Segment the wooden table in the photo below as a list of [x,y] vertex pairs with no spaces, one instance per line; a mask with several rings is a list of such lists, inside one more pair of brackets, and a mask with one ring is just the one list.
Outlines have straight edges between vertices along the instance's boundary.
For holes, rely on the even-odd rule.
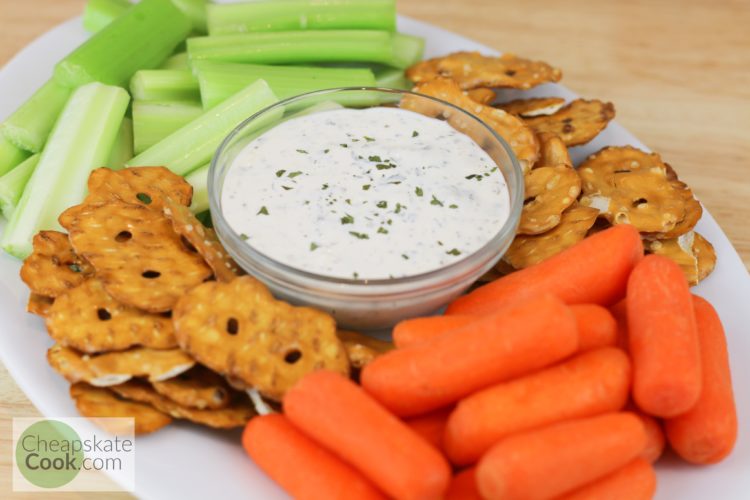
[[[565,70],[564,83],[584,96],[609,100],[617,104],[617,120],[670,162],[686,182],[690,184],[735,245],[746,265],[750,266],[750,181],[750,172],[750,1],[734,0],[711,2],[704,0],[633,0],[625,2],[587,0],[514,2],[493,0],[399,0],[399,12],[474,38],[497,49],[546,60]],[[0,0],[0,66],[30,41],[58,23],[80,13],[86,0]],[[0,498],[38,498],[20,495],[10,497],[10,417],[38,414],[4,369],[0,368]],[[56,495],[61,500],[105,497],[104,495]],[[128,498],[123,494],[113,494],[105,498]]]

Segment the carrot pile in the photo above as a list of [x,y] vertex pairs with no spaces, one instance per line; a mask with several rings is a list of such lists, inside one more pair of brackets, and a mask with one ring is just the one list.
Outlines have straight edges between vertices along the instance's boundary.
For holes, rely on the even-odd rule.
[[378,357],[360,372],[361,387],[337,373],[318,371],[303,378],[283,399],[284,414],[253,418],[243,434],[243,445],[256,464],[296,499],[346,498],[554,500],[645,500],[653,497],[657,481],[652,464],[661,456],[667,442],[682,459],[695,464],[714,464],[730,454],[736,439],[737,424],[724,331],[716,311],[706,300],[692,295],[678,265],[657,255],[644,256],[640,237],[634,228],[622,224],[595,235],[548,260],[482,287],[450,304],[445,316],[411,319],[398,324],[393,333],[396,349]]

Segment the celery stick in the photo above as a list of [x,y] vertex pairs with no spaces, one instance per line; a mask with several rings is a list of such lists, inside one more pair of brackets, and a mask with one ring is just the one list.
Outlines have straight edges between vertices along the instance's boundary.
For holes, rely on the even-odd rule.
[[207,164],[194,171],[185,177],[185,179],[193,188],[193,193],[192,202],[190,208],[193,213],[196,214],[203,212],[209,209],[208,180],[208,173],[210,164]]
[[199,103],[185,102],[151,101],[134,101],[132,110],[133,116],[134,148],[134,153],[139,154],[198,117],[203,113],[203,108]]
[[395,0],[329,0],[322,2],[318,0],[261,0],[250,2],[208,6],[208,28],[211,35],[217,35],[263,31],[285,31],[311,29],[369,29],[395,31],[396,15]]
[[27,183],[37,165],[41,155],[37,153],[25,160],[12,170],[0,177],[0,210],[5,218],[10,218],[17,205]]
[[375,79],[371,71],[365,68],[329,68],[290,66],[276,66],[224,63],[216,63],[208,61],[196,61],[193,66],[199,82],[201,98],[204,108],[208,109],[221,102],[257,79],[265,80],[280,100],[285,98],[317,90],[338,87],[360,86],[367,87],[375,86]]
[[0,175],[3,175],[13,169],[27,158],[32,154],[19,148],[9,141],[0,133]]
[[124,167],[126,161],[133,157],[134,149],[133,120],[127,117],[122,120],[121,125],[114,143],[111,149],[109,157],[106,166],[114,170],[118,170]]
[[207,8],[208,0],[171,0],[183,13],[192,23],[193,31],[199,34],[203,34],[207,33]]
[[106,163],[119,129],[129,101],[128,93],[121,88],[93,83],[81,87],[74,92],[62,112],[39,159],[37,167],[31,177],[5,229],[1,244],[5,251],[19,258],[25,258],[31,251],[32,236],[38,231],[44,229],[59,229],[57,217],[65,209],[80,202],[84,197],[88,176],[91,170]]
[[84,10],[83,19],[83,25],[85,29],[91,33],[95,33],[109,24],[115,19],[124,13],[131,5],[128,0],[88,0]]
[[0,130],[7,139],[17,146],[28,151],[35,152],[41,151],[47,138],[70,95],[70,90],[57,84],[54,80],[50,79],[43,85],[0,126]]
[[54,75],[55,80],[62,85],[73,88],[89,82],[96,81],[113,85],[126,86],[131,77],[136,70],[154,68],[158,66],[173,52],[175,48],[187,35],[191,28],[191,23],[181,11],[168,0],[144,0],[129,9],[121,16],[95,34],[56,65]]
[[290,64],[312,62],[326,62],[353,61],[381,63],[402,68],[408,67],[419,59],[423,45],[423,39],[386,31],[360,30],[312,30],[300,31],[271,32],[191,38],[187,40],[188,53],[191,63],[200,60],[264,64]]
[[187,52],[178,52],[169,57],[158,69],[183,70],[189,70],[188,57]]
[[209,161],[222,140],[243,120],[260,110],[276,102],[277,98],[265,82],[260,79],[173,133],[161,141],[127,162],[128,166],[149,165],[163,165],[180,175],[185,175],[205,164]]
[[385,88],[392,88],[404,90],[410,90],[413,86],[407,79],[403,70],[395,68],[382,67],[374,70],[373,71],[376,81],[378,87]]
[[188,100],[200,101],[200,94],[198,82],[189,70],[155,69],[150,70],[139,70],[133,76],[130,83],[130,91],[134,100],[169,100],[173,101]]

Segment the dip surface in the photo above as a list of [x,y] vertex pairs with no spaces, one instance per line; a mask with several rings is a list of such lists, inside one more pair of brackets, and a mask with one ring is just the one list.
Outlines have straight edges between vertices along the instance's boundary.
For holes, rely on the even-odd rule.
[[381,107],[362,110],[344,109],[320,112],[286,120],[248,143],[228,168],[222,190],[222,211],[229,225],[249,246],[275,260],[298,269],[331,277],[361,280],[399,278],[432,271],[465,258],[485,245],[508,220],[510,201],[505,178],[492,159],[474,141],[445,122],[402,109]]

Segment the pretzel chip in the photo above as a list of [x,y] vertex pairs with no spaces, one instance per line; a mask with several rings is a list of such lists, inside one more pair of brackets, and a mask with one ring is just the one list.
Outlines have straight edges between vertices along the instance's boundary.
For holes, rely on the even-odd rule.
[[513,54],[507,53],[500,56],[486,56],[476,52],[457,52],[444,56],[419,62],[408,69],[406,73],[407,78],[415,83],[420,83],[441,77],[449,78],[457,82],[463,90],[482,87],[528,89],[543,83],[560,81],[562,72],[546,63],[539,61],[534,61],[518,57]]
[[337,334],[340,340],[342,341],[351,365],[354,369],[361,369],[378,357],[383,354],[394,348],[393,343],[384,341],[371,336],[356,332],[343,330],[338,330]]
[[171,221],[174,231],[185,239],[203,258],[212,270],[214,275],[218,281],[227,282],[232,280],[242,273],[241,269],[225,250],[214,230],[206,227],[195,217],[188,207],[167,198],[164,202],[164,214]]
[[146,348],[135,348],[125,351],[119,351],[93,355],[84,354],[60,345],[54,345],[47,351],[47,359],[51,367],[72,383],[85,382],[98,387],[106,387],[123,383],[134,377],[144,377],[152,381],[162,381],[178,375],[194,367],[195,361],[180,349],[158,350]]
[[122,350],[137,346],[159,349],[175,348],[177,344],[171,319],[162,315],[147,312],[118,302],[106,291],[101,281],[97,278],[93,278],[57,298],[49,310],[46,321],[47,330],[52,338],[60,345],[73,348],[84,353],[92,353]]
[[487,88],[478,88],[470,90],[464,91],[467,96],[474,101],[484,105],[488,105],[495,99],[496,95],[493,89]]
[[121,397],[133,401],[150,405],[156,409],[176,419],[183,419],[209,427],[221,429],[229,429],[243,426],[256,414],[249,400],[244,395],[235,399],[231,405],[217,409],[200,409],[182,406],[155,391],[149,384],[141,381],[132,380],[109,388]]
[[563,141],[557,136],[553,134],[544,132],[537,135],[540,145],[540,158],[534,166],[534,168],[549,166],[565,165],[573,168],[573,163],[568,150]]
[[552,167],[542,167],[534,169],[525,175],[525,199],[517,232],[523,235],[535,235],[548,231],[558,225],[561,220],[562,213],[575,202],[581,190],[581,180],[575,170],[563,165]]
[[[463,109],[479,118],[501,136],[511,147],[524,171],[528,171],[538,158],[539,152],[539,145],[535,135],[527,125],[520,119],[504,111],[477,103],[464,94],[454,81],[443,78],[439,78],[417,85],[413,90],[415,92],[441,99]],[[424,103],[406,96],[401,103],[402,107],[430,116],[441,115],[448,120],[453,127],[460,131],[468,130],[471,125],[466,123],[464,117],[436,105],[427,105],[427,109]]]
[[79,413],[85,417],[90,418],[95,422],[99,418],[134,418],[135,424],[134,432],[138,435],[147,434],[158,430],[173,422],[171,417],[147,404],[124,400],[108,389],[98,388],[85,383],[76,383],[70,386],[70,396],[74,401]]
[[235,385],[243,384],[248,388],[255,388],[270,399],[281,400],[286,391],[307,373],[319,369],[327,369],[348,375],[349,364],[344,347],[336,335],[335,322],[330,315],[310,308],[293,306],[275,299],[264,285],[252,277],[242,276],[229,283],[207,282],[193,289],[180,298],[173,312],[173,317],[178,343],[200,363],[228,378]]
[[615,117],[615,110],[613,104],[595,100],[576,99],[552,114],[526,118],[525,122],[537,133],[548,132],[556,134],[562,139],[566,146],[575,146],[587,143],[596,137],[608,124]]
[[509,113],[525,118],[554,114],[563,107],[565,103],[565,99],[557,97],[543,97],[537,98],[518,99],[495,105],[495,107],[502,109]]
[[159,394],[181,406],[200,409],[212,409],[225,408],[230,404],[232,392],[225,380],[219,375],[203,366],[197,365],[187,371],[167,380],[152,383],[153,389]]
[[174,231],[170,222],[162,213],[143,206],[120,202],[107,202],[102,204],[86,205],[71,219],[68,228],[73,247],[92,264],[108,292],[120,302],[151,312],[165,312],[171,310],[179,297],[211,276],[211,270],[197,253],[186,246]]
[[643,233],[663,233],[670,234],[680,222],[686,218],[686,205],[684,196],[668,178],[666,166],[657,153],[650,154],[629,146],[607,147],[592,155],[579,166],[578,172],[583,182],[583,191],[582,204],[600,210],[600,214],[612,224],[630,223]]
[[75,253],[67,235],[57,231],[41,231],[33,237],[33,251],[24,261],[20,273],[21,278],[34,294],[55,298],[80,284],[94,274],[93,267],[84,259]]
[[557,254],[583,240],[598,217],[598,210],[580,205],[576,203],[562,213],[560,223],[549,231],[536,235],[517,235],[502,259],[516,269],[522,269],[539,263]]
[[27,304],[27,312],[43,317],[46,317],[49,312],[51,306],[56,299],[31,292]]
[[679,237],[659,240],[644,241],[647,252],[667,257],[677,263],[683,271],[688,282],[692,286],[696,285],[713,271],[716,261],[716,255],[712,245],[700,234],[691,231]]
[[676,189],[685,203],[685,216],[676,224],[672,230],[660,233],[650,233],[645,235],[646,237],[660,239],[676,238],[692,231],[702,216],[703,209],[699,201],[696,199],[688,185],[680,181],[674,169],[668,164],[664,163],[667,174],[667,178],[670,182],[672,187]]

